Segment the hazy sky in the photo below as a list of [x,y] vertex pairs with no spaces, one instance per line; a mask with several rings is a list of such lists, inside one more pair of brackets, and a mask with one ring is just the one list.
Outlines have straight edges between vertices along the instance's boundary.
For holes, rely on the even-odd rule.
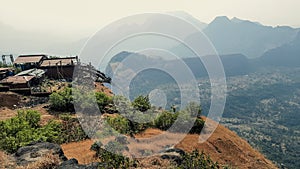
[[23,30],[42,31],[51,31],[55,33],[60,33],[86,35],[93,33],[110,22],[129,15],[146,12],[150,12],[185,11],[202,21],[208,23],[213,20],[216,16],[225,15],[231,18],[235,16],[242,19],[246,19],[260,22],[266,25],[270,25],[274,26],[281,25],[287,25],[296,27],[300,27],[300,0],[188,0],[110,0],[105,1],[97,0],[84,0],[86,1],[67,0],[0,0],[0,21],[17,29]]

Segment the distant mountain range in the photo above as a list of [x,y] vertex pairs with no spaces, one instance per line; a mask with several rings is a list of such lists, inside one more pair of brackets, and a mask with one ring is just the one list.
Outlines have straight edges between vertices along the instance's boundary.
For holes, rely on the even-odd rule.
[[219,54],[228,54],[239,53],[243,54],[249,58],[254,58],[259,57],[269,50],[283,45],[290,42],[294,40],[300,30],[285,26],[272,27],[270,26],[265,26],[258,23],[245,20],[241,20],[237,18],[230,19],[225,16],[221,16],[214,19],[203,31],[209,38],[213,44],[216,48]]
[[167,13],[170,14],[185,20],[189,22],[195,26],[199,29],[202,30],[207,27],[208,24],[207,24],[203,22],[202,22],[191,15],[183,11],[174,11]]
[[[300,67],[300,55],[299,57],[300,49],[300,33],[299,36],[292,42],[271,50],[265,53],[262,57],[254,59],[249,59],[244,55],[240,54],[220,55],[220,58],[223,64],[225,73],[227,77],[233,76],[244,75],[270,67]],[[114,68],[117,67],[115,63],[120,63],[128,57],[132,57],[135,62],[134,64],[138,64],[142,65],[148,62],[151,63],[155,63],[169,67],[177,67],[179,60],[165,60],[162,58],[152,58],[148,56],[141,54],[130,52],[123,51],[116,55],[110,60],[109,64],[106,69],[106,73],[111,76]],[[188,58],[183,58],[182,61],[188,66],[195,76],[195,77],[199,78],[208,76],[205,67],[202,62],[198,57],[190,57]],[[202,57],[205,59],[205,57],[211,57],[211,55]],[[155,77],[159,77],[159,75],[155,73]],[[166,81],[161,79],[160,81]]]
[[[179,63],[180,65],[180,60],[165,60],[161,58],[150,58],[152,57],[141,54],[129,52],[124,51],[114,56],[110,61],[105,71],[107,75],[112,77],[117,67],[119,68],[124,67],[131,67],[135,65],[144,65],[150,63],[155,65],[159,65],[166,68],[174,67],[177,73],[184,72],[178,68]],[[245,56],[240,54],[233,54],[231,55],[221,55],[220,57],[223,64],[226,76],[230,76],[245,75],[256,70],[255,64]],[[207,72],[204,65],[200,59],[196,57],[190,58],[183,58],[182,60],[188,67],[192,72],[196,78],[199,78],[208,76]],[[155,83],[156,80],[160,83],[167,83],[173,79],[166,77],[162,71],[157,71],[151,70],[144,74],[146,75],[145,79],[152,79],[152,83]],[[129,57],[133,57],[131,59],[135,61],[134,63],[121,62]],[[185,77],[184,73],[181,77]],[[120,63],[122,67],[118,67],[119,66]],[[212,57],[210,56],[204,56],[207,57]],[[126,75],[123,76],[126,78]]]
[[[187,13],[179,11],[174,12],[169,12],[168,14],[176,16],[189,22],[205,33],[215,47],[217,51],[220,55],[228,55],[237,54],[246,56],[248,58],[258,58],[259,62],[270,65],[283,65],[288,66],[291,64],[298,65],[298,58],[299,49],[298,49],[300,38],[298,33],[300,29],[286,26],[276,26],[278,27],[265,26],[259,23],[235,18],[230,19],[225,16],[216,17],[211,23],[207,24],[200,21]],[[0,44],[0,54],[6,54],[11,53],[15,54],[40,53],[45,53],[61,55],[79,55],[80,50],[89,38],[83,37],[76,41],[69,37],[51,33],[20,31],[2,23],[0,23],[0,35],[1,39]],[[193,54],[184,50],[177,43],[173,44],[166,40],[159,40],[155,37],[138,38],[137,40],[150,41],[146,43],[152,45],[177,53],[181,58],[193,57]],[[139,29],[139,25],[124,25],[120,24],[116,30],[111,30],[112,32],[118,30],[129,33]],[[158,17],[150,18],[149,27],[161,27],[163,29],[164,24],[153,24],[156,23],[165,23]],[[133,49],[138,49],[144,47],[139,43],[132,41],[125,45],[124,48],[128,47]],[[109,33],[98,38],[114,39],[115,37]],[[194,33],[185,38],[191,38],[196,36]],[[176,27],[176,25],[168,25],[168,28]],[[98,44],[103,48],[103,44]]]
[[297,37],[291,42],[278,47],[270,50],[264,53],[260,59],[259,57],[261,64],[271,66],[276,66],[295,67],[299,67],[300,65],[300,32],[299,32]]

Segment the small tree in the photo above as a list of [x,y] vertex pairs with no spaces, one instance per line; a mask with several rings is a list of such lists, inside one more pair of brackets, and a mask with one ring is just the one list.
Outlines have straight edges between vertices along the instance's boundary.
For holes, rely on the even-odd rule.
[[105,107],[112,103],[112,98],[106,95],[105,93],[101,92],[96,92],[95,95],[97,103],[99,107],[100,111],[104,110]]
[[167,111],[163,111],[165,112],[160,113],[154,121],[154,126],[159,129],[164,130],[168,130],[173,124],[176,121],[178,114],[171,113]]
[[194,117],[196,117],[194,116],[200,117],[202,112],[201,107],[198,103],[194,102],[190,102],[186,107],[185,109],[188,113]]
[[148,96],[143,96],[142,95],[138,96],[132,103],[132,106],[138,110],[142,112],[144,112],[151,108],[151,106],[150,101]]
[[52,93],[50,96],[50,107],[55,110],[62,111],[74,111],[73,100],[72,93],[72,89],[68,87],[66,87],[61,91]]

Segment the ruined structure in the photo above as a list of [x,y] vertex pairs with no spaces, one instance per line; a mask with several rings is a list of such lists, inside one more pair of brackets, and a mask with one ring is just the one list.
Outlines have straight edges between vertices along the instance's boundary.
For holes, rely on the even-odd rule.
[[78,62],[78,56],[74,57],[56,58],[44,59],[38,68],[45,70],[46,74],[47,77],[51,79],[65,79],[69,81],[71,81],[72,80],[74,68],[75,66]]
[[19,68],[23,71],[26,70],[34,68],[38,68],[44,59],[47,59],[47,55],[41,54],[39,55],[22,55],[18,56],[18,57],[14,62],[14,67]]
[[0,80],[1,80],[9,76],[15,75],[14,74],[14,69],[12,68],[0,68]]

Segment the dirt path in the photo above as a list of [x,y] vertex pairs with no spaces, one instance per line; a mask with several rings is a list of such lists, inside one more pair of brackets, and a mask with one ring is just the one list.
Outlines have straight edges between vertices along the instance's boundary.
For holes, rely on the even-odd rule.
[[76,158],[80,164],[88,164],[92,162],[96,162],[97,160],[98,159],[94,158],[95,152],[90,150],[91,145],[94,143],[92,140],[86,140],[79,142],[75,142],[66,144],[62,144],[61,146],[63,150],[65,155],[68,159],[72,158]]

